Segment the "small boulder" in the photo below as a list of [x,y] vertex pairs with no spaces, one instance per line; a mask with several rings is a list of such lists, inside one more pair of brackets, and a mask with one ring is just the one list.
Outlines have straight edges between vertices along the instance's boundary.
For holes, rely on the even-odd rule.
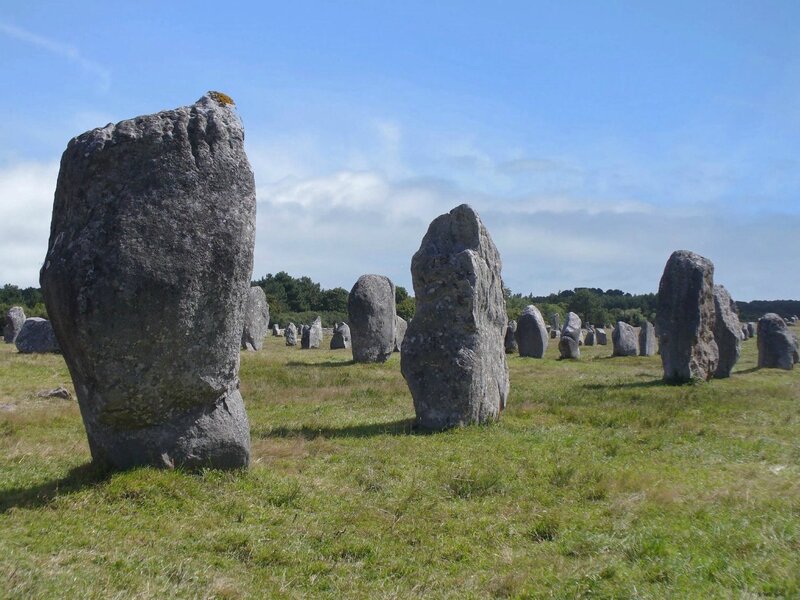
[[13,306],[6,312],[3,334],[5,343],[14,343],[26,319],[26,318],[23,308],[18,306]]
[[758,362],[758,368],[776,368],[788,370],[793,369],[797,350],[796,341],[782,318],[774,313],[768,313],[759,319],[757,327]]
[[636,356],[638,352],[637,337],[634,328],[630,325],[622,321],[618,321],[612,333],[613,351],[612,356]]
[[297,344],[298,331],[296,326],[294,323],[290,322],[287,326],[284,331],[284,335],[285,341],[286,346],[296,346]]
[[16,338],[15,342],[17,350],[21,353],[60,353],[60,348],[50,321],[39,317],[31,317],[26,319]]
[[62,386],[60,386],[54,389],[37,392],[36,396],[42,398],[52,398],[71,399],[72,395],[68,389]]
[[533,305],[528,305],[523,311],[517,322],[517,326],[515,335],[519,351],[520,356],[538,358],[542,358],[547,348],[549,340],[543,318],[538,308]]
[[607,337],[607,333],[604,328],[596,328],[595,333],[596,341],[598,345],[607,345],[608,341]]
[[330,349],[346,349],[351,347],[351,336],[350,329],[347,323],[341,322],[343,323],[338,323],[334,326],[330,344]]

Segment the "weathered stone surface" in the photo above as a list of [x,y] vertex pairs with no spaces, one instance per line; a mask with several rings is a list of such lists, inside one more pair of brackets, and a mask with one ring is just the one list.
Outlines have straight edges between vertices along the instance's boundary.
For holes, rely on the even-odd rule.
[[580,353],[581,321],[577,314],[570,312],[566,315],[564,324],[561,330],[559,345],[560,357],[563,359],[575,359],[580,358]]
[[634,328],[630,325],[622,321],[618,321],[612,333],[613,356],[636,356],[638,353],[638,348],[637,337]]
[[607,345],[608,342],[607,333],[604,328],[595,328],[595,334],[596,340],[598,345]]
[[297,344],[298,332],[297,327],[294,323],[290,322],[287,326],[284,331],[284,335],[285,341],[286,346],[296,346]]
[[280,328],[279,324],[275,324],[274,323],[271,329],[273,338],[274,337],[280,337],[284,335],[284,330]]
[[550,316],[550,320],[551,328],[556,331],[561,331],[560,315],[557,313],[552,313]]
[[45,319],[37,317],[30,317],[25,320],[22,327],[15,340],[17,350],[21,353],[56,353],[60,352],[60,347],[51,322]]
[[757,332],[756,323],[752,322],[747,322],[748,336],[750,338],[752,338],[756,336],[756,330]]
[[590,326],[586,331],[586,334],[584,340],[584,346],[593,346],[597,345],[596,337],[596,333],[594,328]]
[[516,338],[520,356],[539,358],[543,357],[549,343],[549,339],[543,318],[538,308],[533,305],[528,305],[523,311],[517,322]]
[[396,323],[395,286],[388,277],[370,274],[361,276],[354,285],[348,297],[348,314],[352,340],[353,358],[355,362],[362,363],[385,362],[392,353],[395,345]]
[[396,316],[395,335],[394,352],[400,352],[401,350],[403,341],[408,327],[408,323],[401,316]]
[[690,251],[675,251],[667,262],[660,282],[657,300],[657,327],[665,381],[678,383],[693,380],[706,380],[711,378],[717,369],[719,355],[713,332],[715,317],[713,294],[713,265],[711,261]]
[[68,389],[62,386],[52,389],[48,390],[44,390],[37,392],[36,396],[42,398],[50,398],[71,399],[72,395]]
[[746,324],[742,324],[741,327],[741,339],[744,341],[750,338],[748,328]]
[[518,345],[516,340],[517,322],[514,320],[509,320],[508,324],[505,331],[504,342],[505,352],[509,355],[518,351]]
[[416,299],[416,313],[408,328],[401,354],[401,370],[413,397],[418,424],[426,428],[439,429],[471,423],[481,423],[496,419],[506,404],[509,388],[508,370],[504,348],[504,334],[507,323],[502,281],[500,256],[488,232],[475,211],[465,203],[432,221],[412,262],[411,270]]
[[586,334],[587,336],[588,330],[585,328],[581,328],[579,337],[578,342],[579,340],[579,345],[584,345]]
[[740,355],[741,347],[741,332],[742,328],[738,318],[736,305],[726,288],[721,285],[714,285],[713,292],[715,307],[715,321],[713,330],[714,338],[718,348],[719,360],[714,376],[718,378],[729,377]]
[[13,306],[6,312],[3,333],[5,343],[14,343],[26,319],[26,318],[23,308],[18,306]]
[[301,333],[301,349],[318,349],[321,347],[322,337],[322,332],[321,319],[318,315],[311,325],[303,325]]
[[241,348],[245,350],[254,351],[262,350],[264,337],[267,336],[269,320],[269,307],[264,290],[259,286],[252,286],[248,291],[244,314],[244,323],[241,342]]
[[549,333],[550,340],[551,339],[558,339],[560,336],[560,331],[555,329],[551,329]]
[[797,351],[796,342],[783,319],[775,313],[767,313],[759,319],[757,327],[758,367],[763,368],[775,368],[791,370],[796,361],[794,356]]
[[140,117],[89,131],[70,141],[62,157],[56,192],[48,253],[40,275],[46,305],[74,382],[93,458],[98,463],[122,469],[138,465],[235,468],[249,464],[249,426],[239,388],[238,367],[245,304],[252,268],[256,205],[254,179],[244,151],[242,123],[225,95],[210,93],[191,106]]
[[654,325],[648,321],[644,321],[641,326],[638,339],[639,341],[639,356],[654,356],[656,353],[656,337]]
[[335,324],[331,338],[330,349],[346,349],[351,347],[351,336],[350,329],[347,323],[342,322]]

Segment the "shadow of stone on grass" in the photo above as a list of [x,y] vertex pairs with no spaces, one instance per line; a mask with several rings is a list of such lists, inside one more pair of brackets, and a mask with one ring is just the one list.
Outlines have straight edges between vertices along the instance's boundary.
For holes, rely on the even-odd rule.
[[252,432],[253,437],[262,439],[269,438],[278,438],[299,437],[310,440],[322,437],[331,439],[340,438],[362,438],[383,435],[426,435],[432,432],[417,427],[415,419],[411,418],[388,422],[353,425],[338,427],[318,427],[307,425],[303,425],[296,427],[275,427],[265,430]]
[[16,488],[0,491],[0,515],[13,508],[37,508],[45,506],[57,497],[77,492],[87,487],[91,487],[104,481],[110,477],[112,471],[98,467],[95,463],[89,462],[71,469],[66,476],[26,488]]

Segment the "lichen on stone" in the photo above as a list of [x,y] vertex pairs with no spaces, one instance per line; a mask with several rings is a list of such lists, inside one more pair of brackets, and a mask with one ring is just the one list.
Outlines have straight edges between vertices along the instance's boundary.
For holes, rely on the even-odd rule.
[[235,103],[231,97],[221,92],[215,91],[209,91],[208,96],[219,103],[225,105],[235,105]]

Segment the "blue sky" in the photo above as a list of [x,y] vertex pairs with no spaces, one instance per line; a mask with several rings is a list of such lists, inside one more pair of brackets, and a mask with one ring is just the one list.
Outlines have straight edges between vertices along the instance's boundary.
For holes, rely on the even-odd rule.
[[256,175],[259,205],[254,276],[284,270],[348,289],[362,272],[383,273],[410,289],[410,260],[432,218],[465,201],[473,204],[482,215],[503,257],[505,283],[515,291],[543,294],[582,285],[642,292],[654,291],[671,250],[689,248],[714,260],[717,278],[739,299],[800,297],[800,2],[437,2],[201,3],[6,2],[0,8],[0,151],[0,281],[35,286],[46,245],[59,156],[72,136],[109,122],[192,103],[210,88],[233,95],[246,128],[246,147]]

